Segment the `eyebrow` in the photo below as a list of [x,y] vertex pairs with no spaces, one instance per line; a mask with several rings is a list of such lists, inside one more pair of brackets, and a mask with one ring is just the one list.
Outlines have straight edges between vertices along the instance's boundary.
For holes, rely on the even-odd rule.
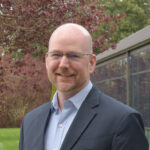
[[54,49],[51,51],[47,51],[50,52],[55,52],[68,53],[85,53],[83,52],[77,52],[76,50],[72,50],[67,52],[63,52],[63,50]]

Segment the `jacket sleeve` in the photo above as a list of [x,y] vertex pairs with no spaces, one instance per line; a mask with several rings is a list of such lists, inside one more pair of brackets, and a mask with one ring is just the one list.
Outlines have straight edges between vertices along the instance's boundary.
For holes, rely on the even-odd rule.
[[112,146],[112,150],[147,150],[149,149],[148,142],[145,135],[143,122],[141,117],[140,114],[136,113],[131,113],[122,119],[122,120],[118,126],[118,128],[113,140]]
[[22,121],[21,130],[20,131],[20,135],[19,146],[19,150],[23,150],[23,142],[24,138],[23,127],[23,122],[25,121]]

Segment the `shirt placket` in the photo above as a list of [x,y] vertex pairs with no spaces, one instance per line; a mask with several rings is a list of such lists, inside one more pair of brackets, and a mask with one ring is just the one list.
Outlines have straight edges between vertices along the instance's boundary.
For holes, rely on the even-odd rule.
[[61,112],[60,115],[59,120],[57,126],[55,138],[56,140],[55,139],[55,144],[53,145],[57,146],[52,150],[59,150],[61,146],[64,132],[66,123],[67,123],[67,121],[65,117],[66,117],[64,112]]

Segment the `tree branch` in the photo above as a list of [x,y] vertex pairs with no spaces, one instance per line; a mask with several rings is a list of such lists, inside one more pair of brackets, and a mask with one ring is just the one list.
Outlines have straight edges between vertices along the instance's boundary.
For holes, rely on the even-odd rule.
[[4,23],[3,24],[3,25],[14,29],[18,30],[22,29],[20,30],[31,31],[35,31],[35,30],[34,26],[33,28],[27,28],[19,26],[18,25],[14,26]]
[[0,14],[0,17],[6,17],[13,18],[17,18],[19,17],[11,15],[5,14]]

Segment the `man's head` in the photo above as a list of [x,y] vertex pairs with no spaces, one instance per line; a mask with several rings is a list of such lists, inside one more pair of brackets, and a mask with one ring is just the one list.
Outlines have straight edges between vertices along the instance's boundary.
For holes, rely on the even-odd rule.
[[60,92],[69,92],[73,94],[77,93],[79,91],[87,85],[90,78],[90,74],[93,72],[95,65],[96,61],[96,57],[92,52],[92,39],[88,31],[83,27],[77,24],[69,23],[67,23],[57,28],[53,33],[49,41],[49,48],[48,53],[46,56],[46,66],[49,79],[56,87],[59,93]]

